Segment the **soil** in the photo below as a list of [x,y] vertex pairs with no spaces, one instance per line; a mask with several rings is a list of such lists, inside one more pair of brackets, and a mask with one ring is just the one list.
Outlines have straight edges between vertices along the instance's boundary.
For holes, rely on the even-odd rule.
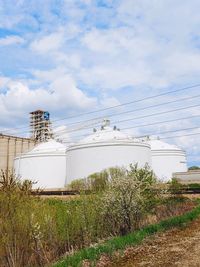
[[181,229],[176,229],[172,230],[149,237],[145,242],[138,246],[127,248],[123,256],[119,258],[116,262],[108,266],[117,267],[154,267],[174,267],[172,266],[181,267],[200,267],[200,218],[194,222],[190,224],[186,227]]

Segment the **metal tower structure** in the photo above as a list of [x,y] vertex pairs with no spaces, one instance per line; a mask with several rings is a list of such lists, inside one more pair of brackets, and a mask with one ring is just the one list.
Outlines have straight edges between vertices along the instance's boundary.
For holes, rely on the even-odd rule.
[[51,138],[52,136],[52,132],[50,119],[50,115],[48,111],[39,110],[35,110],[37,111],[30,112],[30,122],[31,134],[31,138],[37,141],[38,142],[44,142]]

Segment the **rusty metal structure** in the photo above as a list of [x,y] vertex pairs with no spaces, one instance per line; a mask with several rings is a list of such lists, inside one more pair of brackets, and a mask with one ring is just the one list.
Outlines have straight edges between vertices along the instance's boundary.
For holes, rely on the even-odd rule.
[[35,110],[37,111],[30,112],[30,124],[31,134],[31,138],[37,141],[38,142],[44,142],[52,138],[52,132],[50,119],[50,115],[48,111],[39,110]]

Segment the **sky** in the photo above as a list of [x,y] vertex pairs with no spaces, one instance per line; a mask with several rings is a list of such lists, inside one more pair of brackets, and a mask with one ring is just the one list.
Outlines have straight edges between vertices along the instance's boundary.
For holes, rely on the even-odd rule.
[[[114,122],[122,129],[145,124],[177,119],[177,121],[158,124],[147,127],[138,127],[127,129],[127,133],[136,136],[150,134],[157,135],[162,132],[170,132],[165,134],[160,134],[161,138],[174,135],[183,135],[182,137],[166,139],[166,141],[176,144],[187,151],[189,165],[200,165],[200,154],[199,137],[196,133],[200,132],[199,108],[200,100],[200,86],[167,95],[122,106],[115,109],[83,116],[84,113],[117,105],[193,85],[200,84],[200,0],[192,0],[84,0],[0,0],[0,128],[2,132],[9,134],[28,135],[29,112],[38,109],[49,110],[52,120],[57,120],[52,126],[61,129],[69,129],[72,123],[103,116],[116,115],[109,119]],[[182,110],[143,118],[137,118],[155,113],[160,113],[176,109]],[[131,110],[134,112],[116,116],[117,113]],[[171,132],[170,131],[193,128],[185,131]],[[182,109],[194,105],[198,107]],[[153,105],[158,105],[153,108],[145,108]],[[131,119],[124,123],[119,121]],[[82,135],[78,130],[76,134]],[[195,134],[190,136],[183,136],[189,134]],[[190,119],[180,119],[190,117]]]

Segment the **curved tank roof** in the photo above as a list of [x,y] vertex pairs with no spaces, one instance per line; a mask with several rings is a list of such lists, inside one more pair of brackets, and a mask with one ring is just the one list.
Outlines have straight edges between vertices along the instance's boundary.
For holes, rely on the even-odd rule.
[[108,141],[123,140],[133,140],[133,138],[122,132],[114,126],[113,128],[111,127],[110,126],[110,122],[109,120],[105,120],[104,119],[103,124],[99,130],[94,129],[94,133],[79,141],[79,143],[91,143]]
[[151,139],[153,140],[149,140],[148,143],[150,144],[151,148],[152,151],[157,150],[176,150],[180,151],[181,150],[182,152],[182,149],[175,145],[171,144],[169,144],[158,139],[155,140]]
[[28,152],[28,154],[32,154],[45,153],[60,152],[64,152],[66,148],[63,144],[52,139],[49,140],[49,141],[41,143],[35,146],[32,150]]

